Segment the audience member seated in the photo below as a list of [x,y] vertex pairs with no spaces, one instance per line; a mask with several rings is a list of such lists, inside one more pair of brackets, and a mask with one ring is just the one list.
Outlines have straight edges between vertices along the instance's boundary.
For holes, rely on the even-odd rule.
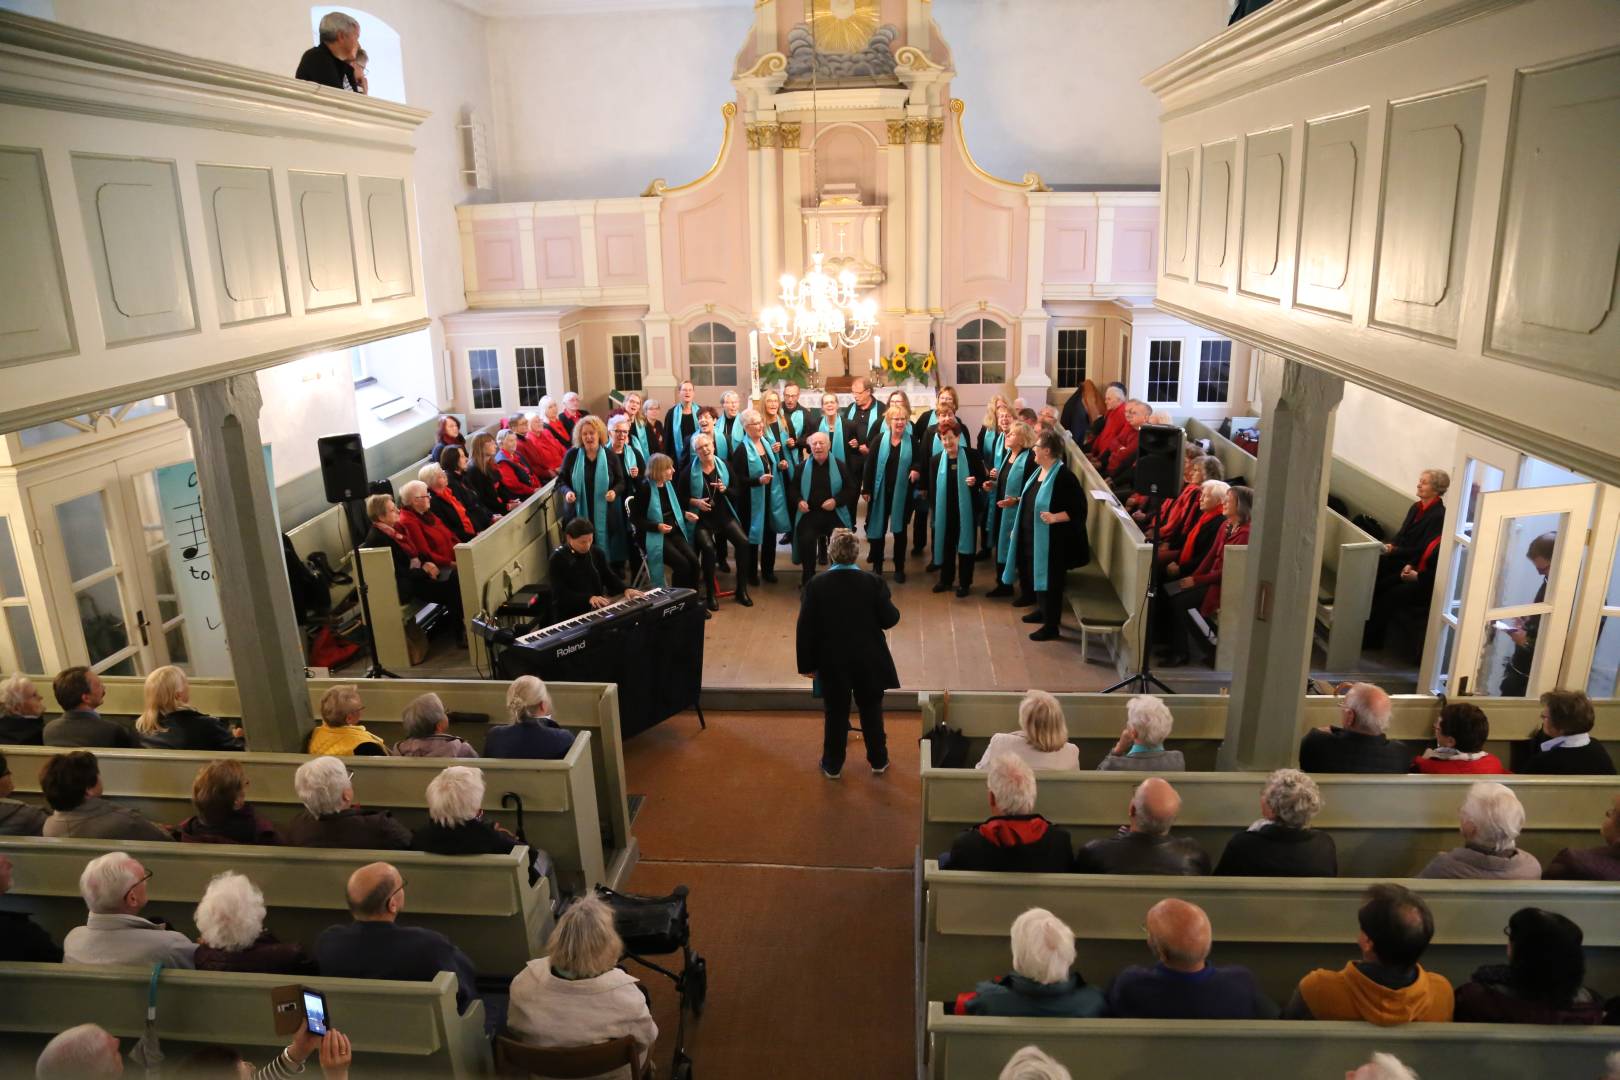
[[1388,594],[1400,587],[1403,581],[1414,581],[1420,563],[1431,558],[1443,531],[1445,508],[1442,499],[1450,484],[1449,474],[1440,469],[1426,469],[1419,474],[1416,489],[1417,499],[1409,508],[1401,525],[1389,542],[1384,544],[1377,568],[1373,596],[1373,607],[1385,614],[1383,618],[1369,619],[1364,635],[1364,648],[1382,647],[1384,628],[1388,621]]
[[1517,849],[1516,842],[1525,822],[1525,811],[1516,794],[1503,784],[1482,782],[1471,785],[1460,810],[1460,829],[1464,845],[1438,854],[1415,876],[1428,879],[1478,879],[1539,880],[1542,874],[1539,860],[1531,853]]
[[429,456],[433,461],[438,461],[444,449],[451,446],[464,450],[468,444],[458,418],[452,415],[444,415],[438,425],[435,443]]
[[1436,746],[1427,750],[1412,762],[1411,771],[1428,774],[1504,774],[1509,771],[1494,754],[1483,749],[1489,737],[1489,721],[1484,711],[1472,703],[1452,702],[1442,707],[1434,728]]
[[42,767],[39,778],[42,795],[53,811],[43,825],[42,835],[52,837],[163,841],[173,839],[167,829],[146,819],[137,811],[120,806],[102,798],[102,786],[97,759],[88,750],[55,755]]
[[516,837],[499,825],[485,820],[482,805],[487,786],[481,769],[465,766],[449,766],[427,784],[426,799],[430,821],[414,831],[412,842],[413,849],[444,855],[506,854],[519,844]]
[[[426,485],[429,497],[430,512],[449,532],[456,542],[468,542],[476,535],[478,530],[467,507],[452,490],[448,474],[444,468],[434,462],[421,467],[418,473],[418,480]],[[451,562],[453,566],[453,547]]]
[[211,1077],[223,1080],[277,1080],[302,1074],[306,1071],[304,1061],[316,1054],[324,1080],[347,1080],[352,1062],[352,1046],[347,1036],[334,1027],[328,1026],[326,1036],[313,1035],[305,1026],[300,1026],[289,1045],[268,1064],[256,1070],[235,1048],[221,1045],[206,1046],[191,1053],[178,1065],[177,1074],[185,1079]]
[[999,1074],[998,1080],[1072,1080],[1071,1073],[1062,1065],[1032,1044],[1016,1051]]
[[415,479],[402,485],[399,492],[402,504],[400,526],[410,546],[426,563],[430,562],[438,568],[440,576],[454,572],[456,536],[434,512],[432,497],[427,484]]
[[165,665],[152,671],[144,681],[144,708],[134,725],[142,747],[159,749],[224,751],[243,751],[245,743],[239,728],[234,731],[221,720],[191,708],[189,680],[177,666]]
[[1146,874],[1181,876],[1209,875],[1211,868],[1209,857],[1194,840],[1170,835],[1181,805],[1180,796],[1166,780],[1154,777],[1144,780],[1135,790],[1129,809],[1129,821],[1115,837],[1088,841],[1077,854],[1074,869],[1081,873]]
[[1541,695],[1542,712],[1540,725],[1526,740],[1512,744],[1510,756],[1512,772],[1525,774],[1586,775],[1614,775],[1616,769],[1606,749],[1590,736],[1596,718],[1592,704],[1585,693],[1575,690],[1553,690]]
[[507,1026],[511,1035],[525,1043],[544,1048],[581,1047],[630,1035],[636,1043],[639,1068],[643,1068],[658,1033],[644,992],[635,978],[616,966],[625,948],[614,926],[612,911],[603,900],[589,895],[570,906],[558,920],[548,943],[548,956],[529,961],[511,982]]
[[1543,877],[1548,880],[1587,880],[1620,881],[1620,794],[1611,803],[1600,826],[1600,835],[1604,842],[1603,846],[1583,849],[1561,849],[1545,867]]
[[469,958],[440,933],[421,927],[399,925],[396,920],[406,903],[406,881],[390,863],[376,862],[361,867],[350,876],[345,895],[354,921],[322,930],[316,942],[316,961],[322,975],[332,977],[414,981],[431,981],[441,971],[450,971],[458,976],[457,1006],[463,1012],[476,996],[476,973]]
[[1019,731],[994,733],[976,768],[987,769],[994,758],[1002,754],[1011,754],[1020,758],[1036,770],[1075,770],[1079,763],[1079,747],[1068,741],[1068,733],[1061,705],[1053,695],[1041,689],[1030,689],[1024,696],[1019,707]]
[[[44,929],[34,922],[27,912],[0,909],[0,962],[61,962],[64,953]],[[9,892],[12,884],[13,864],[7,856],[0,855],[0,899]]]
[[579,393],[572,391],[567,391],[561,397],[559,418],[568,432],[572,433],[578,421],[585,416],[590,415],[588,410],[584,408]]
[[518,495],[505,490],[496,461],[497,450],[495,437],[487,433],[480,433],[473,438],[468,462],[462,475],[469,490],[493,520],[503,515],[518,503]]
[[549,479],[558,475],[571,442],[571,431],[561,420],[558,402],[547,394],[541,398],[538,413],[528,414],[529,428],[528,439],[539,455],[540,475]]
[[534,494],[545,481],[536,477],[530,470],[519,449],[521,441],[517,433],[509,428],[500,432],[497,438],[497,450],[493,462],[502,493],[510,500],[522,500]]
[[124,852],[110,852],[90,861],[80,876],[80,891],[89,911],[86,924],[69,931],[64,942],[65,963],[155,965],[192,969],[197,946],[185,936],[139,914],[148,902],[146,883],[152,875],[138,861]]
[[1127,707],[1127,722],[1119,740],[1097,767],[1099,771],[1180,772],[1185,770],[1184,754],[1178,750],[1165,750],[1164,743],[1172,731],[1173,716],[1161,698],[1150,695],[1136,695],[1129,700]]
[[1167,666],[1181,666],[1190,660],[1194,641],[1201,653],[1206,652],[1206,639],[1192,617],[1196,610],[1207,622],[1214,623],[1219,618],[1225,549],[1249,544],[1254,493],[1249,487],[1234,485],[1227,489],[1223,502],[1223,519],[1211,545],[1196,566],[1180,567],[1182,576],[1164,587],[1165,634],[1168,640],[1161,661]]
[[958,1015],[1089,1018],[1103,1015],[1104,997],[1100,990],[1086,984],[1080,973],[1072,971],[1076,956],[1075,936],[1071,928],[1046,909],[1033,908],[1020,915],[1011,926],[1012,972],[995,979],[977,983],[973,991],[959,994],[949,1010]]
[[3,754],[0,754],[0,835],[23,836],[40,836],[48,815],[36,807],[8,797],[15,791],[15,783],[9,766]]
[[486,503],[484,487],[477,477],[477,471],[470,466],[468,451],[460,447],[451,446],[443,449],[436,458],[446,477],[449,492],[465,511],[476,534],[483,531],[504,514],[504,509],[493,489],[489,489],[489,499]]
[[390,495],[380,493],[367,497],[365,505],[371,527],[360,546],[371,548],[388,548],[391,552],[398,592],[402,598],[423,603],[435,603],[447,608],[456,624],[458,638],[464,638],[465,630],[462,620],[462,602],[453,564],[440,564],[418,547],[403,525],[401,513]]
[[1230,839],[1215,870],[1215,875],[1279,877],[1337,877],[1336,847],[1331,835],[1308,825],[1324,804],[1318,785],[1310,776],[1300,770],[1285,768],[1270,773],[1260,797],[1261,819]]
[[1369,887],[1358,915],[1361,958],[1336,971],[1317,969],[1304,976],[1283,1012],[1284,1019],[1362,1020],[1385,1027],[1414,1022],[1441,1022],[1453,1020],[1453,989],[1445,977],[1426,971],[1419,962],[1434,933],[1432,913],[1420,896],[1401,886],[1384,883]]
[[[1159,544],[1155,556],[1164,569],[1167,581],[1190,573],[1199,566],[1214,544],[1224,524],[1226,499],[1231,487],[1222,479],[1206,479],[1199,485],[1196,501],[1185,512],[1185,520],[1177,523],[1175,536]],[[1192,467],[1199,473],[1204,472],[1200,463]]]
[[298,944],[281,942],[265,928],[266,908],[262,892],[251,880],[241,874],[227,871],[213,877],[195,911],[194,920],[199,932],[194,965],[200,970],[209,970],[297,975],[316,974],[315,966],[305,950]]
[[125,1073],[119,1040],[97,1025],[88,1023],[68,1029],[55,1036],[46,1044],[36,1062],[34,1074],[36,1080],[97,1080],[120,1077]]
[[415,757],[474,758],[480,755],[470,743],[448,733],[449,718],[442,701],[436,693],[426,693],[408,703],[401,714],[406,738],[395,745],[394,752],[398,756]]
[[1390,741],[1385,734],[1391,717],[1392,705],[1388,694],[1377,686],[1367,683],[1357,683],[1350,686],[1341,701],[1342,727],[1318,728],[1306,734],[1300,745],[1300,768],[1307,773],[1406,773],[1411,766],[1410,752],[1403,744]]
[[[1146,403],[1133,399],[1125,407],[1126,425],[1099,465],[1099,469],[1117,497],[1123,497],[1134,490],[1134,470],[1139,454],[1139,429],[1148,422],[1152,410]],[[1045,430],[1047,409],[1043,409],[1041,415],[1042,430]]]
[[340,684],[329,689],[322,696],[319,707],[322,722],[311,731],[306,751],[314,755],[348,756],[360,753],[362,747],[371,746],[371,754],[386,754],[386,745],[383,739],[367,730],[360,721],[366,707],[355,684]]
[[281,843],[274,825],[246,802],[247,778],[241,765],[233,760],[226,759],[208,763],[199,769],[194,780],[192,800],[196,813],[176,827],[180,842],[272,845]]
[[485,736],[484,756],[491,758],[511,758],[559,760],[566,756],[574,741],[574,734],[556,724],[545,684],[538,677],[525,675],[511,682],[506,695],[506,704],[510,723],[489,728]]
[[1113,447],[1126,424],[1124,411],[1127,398],[1127,390],[1123,383],[1110,382],[1104,390],[1101,423],[1093,421],[1088,433],[1084,449],[1094,464],[1099,464],[1107,451]]
[[1018,756],[1008,754],[995,757],[986,770],[990,817],[982,823],[961,833],[938,861],[942,869],[973,871],[1055,872],[1068,871],[1073,855],[1070,834],[1034,811],[1037,789],[1035,774],[1028,763]]
[[20,674],[14,674],[0,684],[0,745],[43,745],[44,699],[30,679]]
[[1461,1022],[1508,1023],[1555,1025],[1595,1025],[1603,1022],[1604,1002],[1600,995],[1583,985],[1586,971],[1581,928],[1563,915],[1537,908],[1521,908],[1510,917],[1506,930],[1508,938],[1507,964],[1483,966],[1474,972],[1471,981],[1455,989],[1455,1021]]
[[69,667],[59,673],[53,681],[53,694],[65,713],[43,726],[43,745],[70,747],[104,747],[135,748],[140,745],[133,732],[119,723],[102,718],[97,711],[105,699],[105,688],[100,677],[85,666]]
[[343,763],[332,757],[320,757],[305,763],[297,769],[294,779],[295,791],[304,807],[287,827],[283,840],[288,845],[314,847],[401,850],[410,847],[410,832],[385,810],[365,810],[355,806],[351,775]]
[[[1393,1055],[1376,1051],[1367,1063],[1346,1072],[1345,1080],[1419,1080],[1418,1076]],[[1240,0],[1238,8],[1234,11],[1233,22],[1238,19],[1245,6],[1257,8],[1270,0]]]
[[1172,898],[1160,901],[1149,910],[1144,924],[1150,949],[1159,962],[1154,967],[1130,966],[1117,975],[1107,991],[1108,1015],[1125,1018],[1207,1020],[1268,1020],[1278,1018],[1278,1006],[1261,992],[1251,971],[1240,966],[1213,967],[1207,961],[1212,945],[1212,927],[1206,913],[1196,905]]

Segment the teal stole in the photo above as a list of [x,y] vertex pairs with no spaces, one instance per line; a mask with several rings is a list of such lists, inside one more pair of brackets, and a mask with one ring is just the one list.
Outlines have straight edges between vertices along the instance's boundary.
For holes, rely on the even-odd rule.
[[569,485],[575,496],[574,515],[587,517],[592,523],[599,542],[608,555],[610,561],[617,562],[623,561],[627,554],[623,531],[608,531],[608,504],[605,497],[610,486],[608,456],[610,450],[599,448],[596,457],[594,471],[594,498],[588,493],[585,472],[589,457],[582,446],[575,455],[574,463],[569,476]]
[[865,430],[856,430],[856,415],[859,410],[858,403],[852,401],[844,411],[843,416],[862,443],[866,444],[872,435],[874,425],[881,417],[884,411],[878,408],[878,404],[875,399],[873,405],[869,411]]
[[[994,505],[996,500],[991,500],[992,505],[989,519],[992,542],[997,555],[998,564],[1010,561],[1016,539],[1018,507],[1003,508]],[[1004,454],[998,469],[997,499],[1006,497],[1011,493],[1021,493],[1032,457],[1031,451],[1021,450],[1017,456],[1008,460],[1009,455]]]
[[807,415],[802,407],[796,407],[789,418],[788,427],[797,445],[796,449],[803,450],[804,427]]
[[[866,520],[866,532],[869,539],[877,540],[889,533],[899,534],[903,530],[913,450],[913,435],[908,426],[897,450],[892,446],[890,434],[885,430],[877,448],[873,487]],[[888,460],[892,450],[898,454],[895,483],[892,494],[885,484]]]
[[824,415],[816,431],[828,433],[831,444],[831,457],[847,467],[847,448],[845,444],[843,417],[838,415],[833,419],[834,426],[829,428],[827,419]]
[[793,437],[791,433],[791,421],[779,414],[777,418],[765,426],[764,433],[764,441],[769,444],[778,444],[780,449],[772,452],[779,461],[787,456],[789,449],[786,444],[789,438]]
[[[688,406],[677,403],[667,416],[666,429],[675,443],[675,447],[677,463],[684,463],[685,459],[692,455],[690,439],[701,430],[697,420],[699,408],[695,402]],[[680,422],[683,411],[692,421],[689,433],[683,433],[684,426]]]
[[[708,492],[701,459],[694,454],[689,470],[689,486],[693,498],[710,498],[715,510],[719,510],[722,506],[729,508],[729,499],[726,492],[714,497]],[[716,475],[729,491],[730,485],[729,471],[724,461],[716,455],[715,461]]]
[[[748,467],[750,515],[748,527],[748,539],[751,544],[758,545],[762,543],[766,521],[765,506],[769,503],[769,522],[771,530],[776,533],[788,533],[791,528],[783,482],[776,474],[774,458],[769,456],[769,447],[765,447],[768,455],[762,457],[751,440],[745,439],[741,445],[745,451]],[[759,479],[767,473],[773,476],[772,483],[760,486]]]
[[[1036,592],[1047,591],[1049,584],[1048,568],[1051,526],[1042,520],[1040,515],[1049,510],[1055,475],[1063,465],[1057,462],[1049,471],[1044,481],[1040,481],[1038,469],[1032,470],[1022,492],[1019,505],[1008,510],[1015,523],[1022,511],[1023,501],[1032,497],[1031,492],[1035,488],[1032,520],[1033,540],[1032,568]],[[1017,581],[1017,556],[1010,549],[1001,580],[1010,585]],[[1016,535],[1016,523],[1012,530]]]
[[[691,539],[690,525],[685,518],[681,502],[675,492],[673,483],[667,479],[663,484],[655,488],[649,483],[649,504],[646,510],[647,519],[655,524],[672,524],[689,543]],[[645,540],[645,551],[648,563],[650,580],[655,587],[665,585],[664,548],[664,534],[654,527],[648,531]],[[666,522],[656,494],[662,494],[674,517],[674,522]]]
[[740,446],[746,438],[745,429],[740,414],[736,417],[728,418],[722,413],[716,425],[717,455],[729,460],[736,447]]
[[[812,455],[806,458],[800,469],[798,487],[801,501],[809,503],[813,472],[816,462]],[[837,501],[842,489],[842,479],[841,472],[830,455],[827,464],[831,497]],[[847,506],[839,504],[836,510],[836,517],[845,528],[852,528],[852,520]],[[793,563],[798,564],[802,562],[803,554],[798,550],[797,530],[794,529]],[[815,512],[820,509],[818,505],[812,503],[808,512]],[[813,551],[808,555],[812,559],[816,558]]]
[[[956,552],[961,555],[972,555],[974,551],[975,533],[973,525],[973,490],[965,483],[970,470],[965,446],[959,444],[955,458],[957,465],[957,536]],[[934,520],[933,561],[942,565],[946,557],[944,515],[947,503],[946,477],[949,471],[946,458],[941,456],[938,462],[933,484],[935,501]]]
[[651,427],[639,420],[629,423],[627,445],[636,449],[640,454],[643,462],[643,466],[650,453],[648,432]]
[[[623,451],[618,453],[627,480],[634,480],[639,481],[646,470],[647,458],[645,451],[639,449],[632,443],[627,443]],[[637,476],[631,478],[630,471],[633,468],[639,471]]]

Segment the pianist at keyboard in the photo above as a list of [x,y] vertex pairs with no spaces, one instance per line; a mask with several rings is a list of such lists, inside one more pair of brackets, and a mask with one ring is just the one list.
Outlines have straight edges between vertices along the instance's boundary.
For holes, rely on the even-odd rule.
[[601,547],[595,545],[594,528],[588,517],[572,518],[564,528],[565,542],[551,554],[549,564],[549,579],[552,591],[554,620],[566,620],[611,603],[614,598],[636,599],[643,593],[629,587],[612,569]]

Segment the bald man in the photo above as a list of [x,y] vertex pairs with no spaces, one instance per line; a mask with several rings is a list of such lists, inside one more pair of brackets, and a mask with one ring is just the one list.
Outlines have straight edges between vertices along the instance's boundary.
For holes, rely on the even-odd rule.
[[349,878],[345,896],[354,921],[347,925],[329,927],[317,937],[315,952],[321,974],[336,977],[415,981],[431,981],[441,971],[453,971],[458,977],[457,1007],[463,1011],[476,995],[476,974],[472,962],[441,933],[420,927],[398,925],[396,919],[406,905],[405,881],[393,865],[377,861],[357,869]]
[[1322,727],[1307,733],[1299,746],[1300,769],[1308,773],[1333,773],[1392,774],[1409,772],[1412,751],[1402,743],[1389,740],[1385,734],[1392,713],[1392,702],[1387,692],[1371,683],[1356,683],[1339,687],[1345,692],[1340,700],[1341,725],[1337,727]]
[[1261,992],[1252,973],[1242,966],[1214,967],[1206,962],[1212,943],[1212,928],[1206,913],[1197,906],[1178,899],[1165,899],[1151,907],[1144,922],[1149,946],[1159,962],[1153,967],[1131,966],[1116,976],[1107,993],[1109,1015],[1125,1018],[1180,1019],[1276,1019],[1279,1012],[1277,1005]]
[[1075,871],[1083,873],[1145,874],[1181,876],[1209,875],[1212,871],[1209,857],[1194,840],[1170,835],[1181,805],[1180,795],[1163,778],[1151,777],[1138,785],[1131,800],[1127,822],[1115,837],[1090,841],[1076,854]]

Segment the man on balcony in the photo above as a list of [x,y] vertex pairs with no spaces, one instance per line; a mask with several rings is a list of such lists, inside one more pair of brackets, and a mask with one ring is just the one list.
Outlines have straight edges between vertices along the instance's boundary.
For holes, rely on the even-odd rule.
[[344,13],[333,11],[324,16],[319,23],[319,43],[306,51],[301,58],[295,74],[297,79],[313,82],[338,89],[362,92],[360,80],[351,64],[359,49],[360,25],[354,18]]

